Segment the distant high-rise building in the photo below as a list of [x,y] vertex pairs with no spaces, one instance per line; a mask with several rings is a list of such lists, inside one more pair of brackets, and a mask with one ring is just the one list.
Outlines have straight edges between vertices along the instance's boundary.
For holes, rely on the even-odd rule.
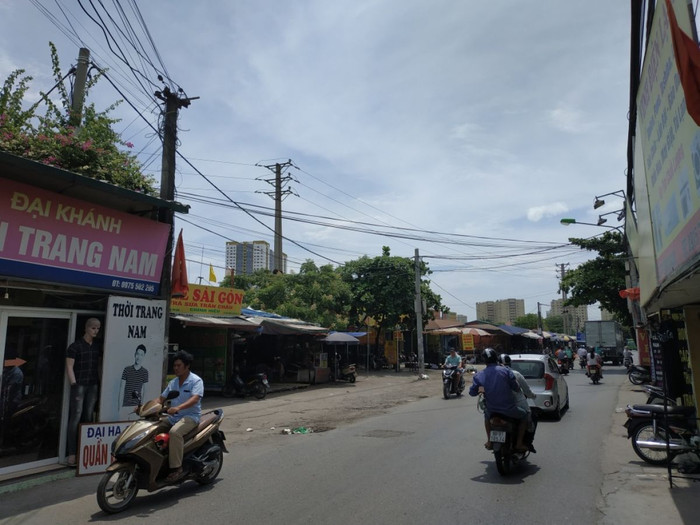
[[583,331],[585,323],[588,319],[588,309],[587,305],[584,305],[576,307],[563,305],[563,299],[551,300],[549,316],[567,316],[565,325],[570,333],[573,333]]
[[[274,259],[274,251],[270,249],[269,243],[265,241],[239,242],[234,241],[230,241],[226,243],[226,268],[232,270],[234,275],[251,274],[258,270],[262,269],[273,270],[272,266]],[[286,254],[283,254],[283,273],[286,273],[287,259]]]
[[525,315],[524,300],[520,299],[509,298],[509,299],[476,303],[477,317],[478,320],[487,321],[497,324],[513,324],[517,318]]

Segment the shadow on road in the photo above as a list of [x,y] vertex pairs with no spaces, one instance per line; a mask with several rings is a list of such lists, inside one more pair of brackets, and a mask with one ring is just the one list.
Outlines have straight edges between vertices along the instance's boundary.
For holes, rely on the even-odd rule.
[[515,466],[512,473],[505,476],[500,475],[497,470],[496,464],[494,459],[480,462],[486,466],[486,471],[481,475],[471,478],[471,480],[477,482],[504,485],[515,485],[524,483],[525,479],[539,472],[540,467],[534,464],[530,463],[527,459]]

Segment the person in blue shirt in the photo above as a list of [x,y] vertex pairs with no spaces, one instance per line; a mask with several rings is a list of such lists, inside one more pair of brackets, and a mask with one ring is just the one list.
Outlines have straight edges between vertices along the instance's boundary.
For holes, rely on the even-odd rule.
[[516,404],[514,393],[522,391],[511,369],[498,365],[499,356],[494,349],[487,348],[484,352],[486,368],[476,374],[470,387],[469,392],[470,396],[476,396],[480,393],[484,394],[486,403],[485,420],[485,426],[487,437],[486,448],[490,450],[492,446],[490,439],[491,426],[490,421],[491,414],[498,413],[518,420],[516,450],[526,452],[529,448],[524,442],[524,438],[527,428],[527,412]]
[[462,358],[458,354],[455,348],[451,346],[450,350],[450,354],[447,356],[442,368],[457,367],[455,373],[452,378],[453,384],[453,390],[456,390],[457,385],[458,385],[463,373],[462,362]]
[[193,359],[192,355],[185,351],[179,351],[175,356],[173,362],[173,371],[176,377],[170,381],[158,399],[159,403],[163,404],[172,390],[180,393],[177,397],[171,400],[171,404],[167,411],[168,415],[168,421],[171,426],[169,433],[169,466],[171,470],[165,481],[173,482],[180,478],[183,473],[182,467],[184,444],[184,436],[199,424],[201,413],[201,400],[204,394],[203,380],[190,370]]

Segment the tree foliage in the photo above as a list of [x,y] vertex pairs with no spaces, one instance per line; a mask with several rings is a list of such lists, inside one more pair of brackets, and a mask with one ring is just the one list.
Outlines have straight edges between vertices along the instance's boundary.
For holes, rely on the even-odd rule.
[[[409,329],[415,326],[415,273],[414,260],[406,257],[391,256],[389,247],[384,246],[382,256],[371,258],[367,256],[347,263],[340,270],[346,283],[350,286],[351,298],[349,313],[351,324],[361,325],[366,317],[372,318],[377,325],[376,340],[377,345],[382,331],[398,326]],[[421,296],[425,303],[427,312],[446,309],[441,305],[441,298],[430,289],[429,282],[422,277],[430,274],[428,267],[421,261],[420,265],[421,285]],[[424,314],[424,321],[427,321],[428,314]]]
[[[40,92],[40,100],[28,108],[25,100],[32,78],[21,69],[12,72],[5,81],[0,92],[0,150],[137,191],[155,194],[154,179],[142,173],[141,166],[136,157],[127,151],[134,145],[124,141],[111,127],[119,121],[108,116],[121,102],[116,102],[102,112],[98,112],[93,104],[84,104],[80,127],[71,125],[71,99],[63,82],[64,76],[61,71],[55,46],[50,44],[53,72],[59,97],[58,104],[48,97],[48,93]],[[102,75],[98,74],[88,81],[85,93],[86,101],[90,90]]]
[[300,319],[336,330],[347,329],[350,292],[347,284],[342,281],[341,276],[330,264],[319,268],[312,261],[308,260],[301,265],[299,274],[274,274],[267,270],[260,270],[250,275],[239,275],[232,279],[229,275],[222,281],[221,286],[232,286],[245,292],[244,303],[252,308],[273,312],[283,316]]
[[[342,330],[352,326],[362,326],[367,317],[372,318],[379,327],[376,336],[378,341],[382,330],[399,326],[410,329],[415,326],[415,272],[413,258],[391,257],[389,248],[385,247],[382,256],[373,258],[365,256],[334,269],[330,264],[318,268],[313,261],[309,260],[302,264],[298,274],[274,274],[264,269],[249,275],[226,276],[220,286],[230,286],[245,291],[244,303],[252,308],[275,312],[281,315],[297,318],[336,330]],[[421,279],[421,295],[428,312],[435,310],[447,310],[441,303],[441,298],[430,289],[428,280]],[[420,272],[423,277],[430,273],[426,265],[421,262]],[[428,321],[428,313],[423,320]]]
[[566,273],[560,285],[560,289],[570,294],[565,305],[572,306],[590,305],[598,302],[625,326],[631,326],[632,322],[631,316],[628,310],[626,299],[620,298],[619,291],[626,288],[626,273],[625,262],[628,256],[627,247],[623,235],[616,231],[609,231],[598,237],[584,239],[571,237],[569,241],[583,249],[597,252],[599,256],[594,259],[587,261],[576,268]]
[[534,330],[538,328],[538,323],[539,319],[537,314],[531,313],[516,318],[514,324],[519,327]]

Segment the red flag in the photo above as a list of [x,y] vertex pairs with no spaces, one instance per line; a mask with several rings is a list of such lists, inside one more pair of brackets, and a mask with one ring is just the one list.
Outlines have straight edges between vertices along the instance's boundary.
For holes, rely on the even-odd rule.
[[188,277],[187,273],[183,239],[182,238],[182,229],[177,240],[172,271],[172,280],[171,297],[186,297],[188,290]]
[[700,126],[700,49],[695,41],[681,30],[679,26],[672,6],[670,0],[665,0],[670,25],[671,37],[673,45],[675,59],[686,101],[687,112],[695,122]]

